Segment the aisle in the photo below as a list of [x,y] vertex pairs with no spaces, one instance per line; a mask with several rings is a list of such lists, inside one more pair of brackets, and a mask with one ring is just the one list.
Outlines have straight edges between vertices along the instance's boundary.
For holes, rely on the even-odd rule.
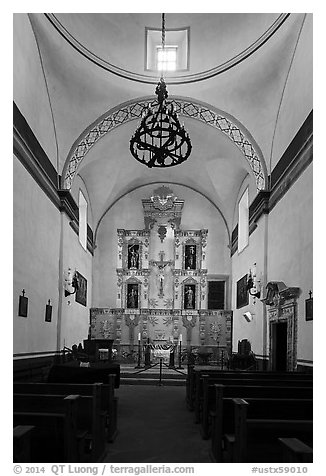
[[132,462],[139,463],[210,463],[209,455],[210,441],[203,441],[200,435],[199,426],[193,423],[194,414],[187,410],[185,400],[185,387],[169,386],[122,385],[115,393],[119,398],[118,425],[119,433],[114,443],[109,444],[109,452],[104,462],[128,463]]

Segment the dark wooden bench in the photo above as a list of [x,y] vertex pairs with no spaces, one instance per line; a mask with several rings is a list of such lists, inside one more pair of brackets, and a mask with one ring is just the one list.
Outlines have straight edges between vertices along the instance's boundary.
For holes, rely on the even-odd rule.
[[313,463],[313,449],[307,445],[297,438],[278,438],[282,448],[282,462],[291,463]]
[[49,411],[43,410],[41,406],[33,405],[34,411],[19,404],[17,409],[14,404],[13,421],[14,427],[20,425],[30,425],[34,426],[31,439],[30,452],[30,458],[31,462],[79,462],[78,455],[78,438],[76,424],[78,396],[71,395],[64,398],[60,406],[55,406]]
[[[267,406],[265,417],[261,414],[260,418],[255,418],[255,406],[240,398],[233,399],[234,411],[234,438],[232,433],[229,438],[225,435],[225,439],[233,442],[229,446],[231,453],[227,448],[226,453],[230,455],[226,457],[226,461],[240,463],[256,463],[265,462],[270,463],[283,462],[284,455],[282,455],[281,446],[279,442],[279,438],[297,438],[301,440],[309,446],[312,446],[313,432],[313,423],[312,419],[304,419],[305,414],[298,413],[289,413],[288,418],[279,418],[271,416]],[[292,418],[294,414],[297,418]]]
[[32,432],[35,427],[31,425],[18,425],[13,428],[13,463],[26,463],[31,462],[31,438]]
[[[302,386],[300,381],[295,380],[259,379],[254,379],[253,378],[240,380],[231,379],[219,380],[221,386],[223,384],[227,387],[234,387],[235,391],[239,390],[241,395],[232,394],[232,398],[238,396],[242,398],[255,396],[263,398],[269,396],[277,398],[312,398],[313,391],[312,386],[307,384],[308,381]],[[201,379],[202,395],[198,392],[196,396],[195,415],[195,422],[201,424],[201,430],[203,438],[209,438],[209,416],[211,411],[215,409],[216,399],[216,393],[214,379],[213,380],[208,376],[203,375]],[[249,389],[247,393],[242,393],[245,388]],[[292,396],[295,392],[297,396]],[[283,389],[278,391],[277,388]],[[292,392],[291,388],[295,389]],[[269,387],[271,390],[269,393]]]
[[120,382],[120,366],[117,364],[105,364],[95,363],[90,367],[86,367],[80,366],[80,362],[74,361],[66,364],[58,365],[54,365],[50,368],[47,380],[48,383],[95,383],[100,382],[105,384],[109,384],[109,375],[115,374],[115,388],[119,388]]
[[96,395],[100,402],[100,407],[102,411],[107,412],[106,425],[106,440],[109,442],[113,442],[118,432],[117,427],[117,414],[118,398],[114,396],[114,383],[115,375],[110,374],[109,377],[109,383],[107,384],[98,383],[94,384],[62,383],[13,383],[14,393],[48,394],[70,394],[88,396]]
[[[212,422],[211,447],[211,456],[213,461],[219,462],[223,461],[222,455],[223,449],[227,445],[231,446],[234,441],[234,406],[232,397],[223,398],[223,385],[216,385],[216,408],[214,412],[211,412]],[[251,397],[245,399],[251,405],[251,414],[258,418],[267,416],[272,418],[287,419],[312,419],[313,415],[313,399],[275,398],[266,397],[264,398]],[[231,454],[232,451],[225,452]]]
[[209,375],[209,377],[215,379],[215,383],[219,383],[218,379],[244,379],[257,378],[282,380],[298,380],[301,382],[309,382],[308,385],[311,385],[313,379],[312,374],[308,374],[297,372],[285,372],[263,371],[249,371],[221,370],[216,367],[210,366],[198,366],[188,365],[188,369],[186,391],[186,399],[188,408],[192,411],[195,409],[196,389],[198,388],[198,384],[203,375]]
[[[106,412],[101,411],[99,396],[99,385],[93,385],[94,392],[92,396],[77,396],[76,403],[75,419],[73,425],[75,429],[77,442],[77,461],[85,462],[88,461],[97,462],[105,455],[105,424]],[[24,394],[20,393],[13,396],[14,411],[35,413],[40,411],[50,413],[61,413],[66,395],[34,394]]]

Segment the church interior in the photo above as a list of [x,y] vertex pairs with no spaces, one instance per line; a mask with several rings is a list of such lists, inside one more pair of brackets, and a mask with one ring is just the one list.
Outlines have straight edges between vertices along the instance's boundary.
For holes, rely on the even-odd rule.
[[[13,462],[174,462],[179,463],[312,462],[313,289],[312,54],[312,13],[14,13],[13,24]],[[180,439],[166,438],[171,431],[183,435]]]

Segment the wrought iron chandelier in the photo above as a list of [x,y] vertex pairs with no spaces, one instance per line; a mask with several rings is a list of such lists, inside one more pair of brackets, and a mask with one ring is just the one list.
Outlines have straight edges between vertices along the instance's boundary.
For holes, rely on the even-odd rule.
[[[150,168],[155,167],[170,167],[178,165],[187,160],[192,150],[192,145],[188,134],[180,123],[176,112],[172,103],[167,101],[168,93],[162,72],[161,78],[157,85],[155,92],[158,99],[148,104],[143,108],[141,123],[130,140],[130,150],[135,159]],[[162,17],[162,50],[164,53],[165,45],[165,15],[163,12]]]

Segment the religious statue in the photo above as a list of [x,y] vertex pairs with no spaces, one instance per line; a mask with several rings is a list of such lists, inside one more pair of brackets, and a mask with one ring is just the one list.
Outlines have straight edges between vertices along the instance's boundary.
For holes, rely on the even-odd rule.
[[189,269],[193,270],[196,269],[196,249],[195,245],[186,245],[185,250],[185,269]]
[[134,286],[132,286],[130,291],[128,294],[128,308],[137,308],[138,306],[138,293]]
[[128,268],[131,269],[138,269],[139,267],[139,245],[135,245],[137,244],[133,245],[130,245],[128,248]]
[[159,274],[159,296],[164,296],[163,288],[164,286],[164,268],[161,268]]
[[194,292],[191,286],[190,285],[185,287],[185,308],[188,309],[194,309]]

